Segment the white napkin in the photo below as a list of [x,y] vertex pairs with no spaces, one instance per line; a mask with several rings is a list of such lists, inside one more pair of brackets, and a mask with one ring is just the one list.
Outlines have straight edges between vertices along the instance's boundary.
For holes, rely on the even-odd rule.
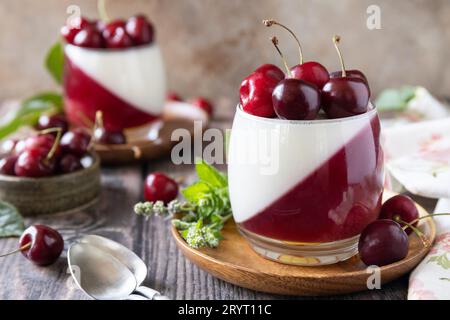
[[[419,265],[413,272],[410,277],[408,295],[408,300],[450,300],[450,216],[440,216],[434,218],[436,223],[437,233],[437,239],[429,254]],[[441,199],[436,208],[435,213],[450,213],[450,199]]]
[[[441,198],[436,209],[435,213],[450,213],[450,117],[439,120],[426,121],[390,128],[384,130],[384,148],[386,155],[386,165],[389,175],[394,181],[390,186],[401,185],[413,194],[434,198]],[[437,232],[437,239],[429,254],[414,271],[410,277],[408,299],[417,300],[450,299],[450,216],[435,217]]]

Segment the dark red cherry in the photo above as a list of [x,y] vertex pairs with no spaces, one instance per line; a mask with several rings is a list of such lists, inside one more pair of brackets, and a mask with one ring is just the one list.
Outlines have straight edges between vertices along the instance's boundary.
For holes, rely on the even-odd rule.
[[127,33],[133,40],[137,45],[142,45],[151,43],[154,39],[154,29],[152,24],[142,15],[138,15],[128,19],[127,23],[125,28]]
[[367,112],[369,101],[369,90],[366,84],[363,80],[356,78],[343,77],[331,79],[329,80],[322,89],[322,105],[323,109],[329,118],[341,118],[353,116]]
[[[42,149],[49,153],[55,144],[56,142],[56,137],[51,134],[37,134],[39,135],[32,136],[26,139],[25,142],[25,150],[34,149]],[[60,145],[57,145],[56,147],[53,155],[48,155],[57,158],[61,155],[61,150],[62,152]]]
[[113,145],[126,144],[126,138],[125,134],[121,131],[109,131],[104,128],[100,127],[96,128],[94,132],[94,136],[95,142],[102,144],[109,145]]
[[341,118],[361,114],[367,112],[370,95],[370,91],[366,80],[362,80],[361,78],[351,76],[346,74],[346,69],[342,55],[338,45],[340,41],[340,36],[334,36],[333,40],[341,65],[341,77],[331,78],[322,89],[322,102],[323,108],[329,118]]
[[41,225],[35,225],[26,229],[23,233],[19,241],[20,244],[20,248],[27,247],[21,250],[22,254],[29,260],[35,264],[41,266],[49,265],[55,262],[59,258],[64,247],[64,241],[59,232],[47,226]]
[[162,173],[156,172],[148,175],[145,181],[144,188],[144,196],[146,200],[151,202],[162,201],[166,204],[173,200],[177,198],[178,194],[178,184],[174,180]]
[[375,265],[380,267],[386,265],[397,262],[404,259],[407,255],[409,246],[408,236],[406,233],[398,223],[392,220],[377,220],[368,225],[361,234],[358,247],[361,260],[368,266]]
[[[370,89],[370,87],[367,78],[361,71],[357,70],[346,70],[346,76],[352,78],[357,78],[362,80],[366,83],[369,90],[369,98],[371,94]],[[331,79],[336,78],[341,78],[342,76],[342,71],[335,71],[329,74]]]
[[107,48],[126,48],[130,47],[134,44],[132,39],[125,30],[125,22],[122,20],[117,20],[107,24],[104,28],[102,35],[104,39],[105,44]]
[[60,144],[63,152],[67,153],[71,153],[75,155],[80,156],[84,155],[88,150],[90,144],[91,138],[90,134],[86,130],[82,128],[77,128],[67,132],[62,136]]
[[192,105],[193,105],[205,111],[210,116],[212,116],[213,112],[213,107],[211,103],[206,99],[202,97],[198,97],[191,101]]
[[176,101],[180,102],[184,100],[176,93],[174,92],[169,92],[168,94],[167,92],[166,100],[169,101]]
[[[397,218],[407,223],[411,223],[419,218],[419,212],[414,202],[410,197],[403,195],[398,195],[391,198],[385,202],[382,206],[380,213],[380,219],[390,219],[396,221]],[[410,228],[408,228],[405,230],[407,234],[411,234],[414,231]],[[413,226],[417,226],[418,222],[414,222]]]
[[76,46],[87,48],[101,48],[105,45],[104,44],[102,36],[99,31],[95,28],[91,26],[92,27],[87,27],[79,31],[76,35],[72,43]]
[[42,130],[54,128],[60,128],[64,134],[68,129],[68,122],[66,118],[63,114],[54,114],[52,115],[41,115],[38,120],[36,127],[37,130]]
[[83,167],[80,160],[77,156],[71,154],[67,154],[63,156],[62,156],[58,163],[58,172],[65,174],[66,173],[71,173],[79,170],[83,168]]
[[13,176],[15,175],[15,165],[17,161],[18,157],[18,155],[14,155],[9,155],[5,157],[0,160],[0,173],[4,175],[8,175]]
[[77,35],[80,30],[90,26],[93,24],[89,20],[83,17],[76,17],[71,19],[71,23],[70,25],[66,25],[61,28],[61,34],[68,43],[73,44],[75,36]]
[[273,91],[280,81],[285,78],[285,74],[279,68],[274,65],[267,64],[260,67],[247,77],[243,81],[240,88],[240,102],[243,109],[246,112],[257,116],[270,118],[275,117],[275,113],[272,101],[272,95]]
[[328,72],[326,68],[318,62],[312,61],[300,64],[291,68],[291,74],[293,78],[299,79],[315,85],[316,87],[320,89],[329,81],[330,77]]
[[316,118],[320,108],[320,93],[316,86],[305,81],[291,78],[282,80],[275,88],[272,95],[274,108],[277,115],[280,119],[297,120],[312,120]]
[[14,172],[16,176],[23,177],[31,177],[35,178],[49,176],[53,174],[55,170],[55,162],[54,157],[50,158],[48,157],[49,151],[43,148],[30,148],[32,149],[27,149],[20,154],[15,164]]

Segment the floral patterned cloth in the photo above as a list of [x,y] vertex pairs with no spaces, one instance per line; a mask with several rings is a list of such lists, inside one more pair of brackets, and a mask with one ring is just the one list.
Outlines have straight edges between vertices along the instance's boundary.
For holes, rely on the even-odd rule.
[[[392,128],[384,130],[384,148],[386,155],[386,165],[391,182],[389,186],[393,189],[399,191],[395,186],[402,186],[413,194],[440,199],[435,213],[450,213],[450,117],[439,120],[427,121]],[[423,300],[450,299],[450,216],[435,217],[437,232],[437,239],[429,254],[413,272],[410,277],[408,300]]]

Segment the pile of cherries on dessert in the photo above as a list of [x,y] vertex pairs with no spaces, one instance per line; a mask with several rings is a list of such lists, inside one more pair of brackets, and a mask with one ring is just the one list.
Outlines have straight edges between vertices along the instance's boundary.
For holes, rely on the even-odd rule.
[[61,28],[61,34],[68,43],[80,47],[102,49],[100,48],[117,49],[126,48],[151,44],[154,39],[154,29],[152,23],[148,21],[146,17],[142,15],[136,15],[125,21],[119,19],[106,23],[102,21],[91,21],[83,17],[78,17],[73,19],[66,25]]
[[268,27],[277,25],[287,30],[296,39],[300,54],[300,64],[290,68],[278,46],[278,39],[273,36],[272,41],[283,60],[286,70],[286,74],[277,66],[270,64],[264,64],[243,80],[240,89],[240,102],[244,111],[259,117],[273,118],[277,116],[281,119],[296,120],[313,120],[317,118],[321,107],[329,119],[353,116],[367,112],[369,103],[370,91],[367,79],[360,70],[346,70],[338,45],[340,37],[336,35],[333,39],[343,70],[329,73],[323,65],[315,61],[303,62],[303,55],[300,43],[296,36],[290,29],[274,20],[264,20],[263,23]]

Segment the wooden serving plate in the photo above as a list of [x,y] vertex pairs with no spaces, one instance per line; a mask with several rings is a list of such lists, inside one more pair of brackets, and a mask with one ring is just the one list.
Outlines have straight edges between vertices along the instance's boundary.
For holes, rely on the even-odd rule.
[[[209,120],[208,115],[202,110],[188,103],[176,102],[172,102],[165,105],[162,118],[146,126],[125,130],[125,134],[127,139],[127,144],[121,145],[96,145],[95,150],[101,156],[102,164],[113,165],[118,165],[138,162],[156,159],[169,154],[173,146],[180,141],[171,141],[172,133],[177,129],[184,129],[191,137],[196,129],[203,129],[207,127]],[[199,121],[200,126],[195,127],[194,121]]]
[[[177,245],[187,258],[202,269],[216,277],[239,286],[259,291],[277,294],[306,296],[331,295],[342,294],[367,290],[367,279],[372,274],[367,273],[367,266],[356,256],[346,261],[337,264],[325,266],[304,267],[280,264],[263,258],[253,251],[249,244],[240,234],[233,221],[229,221],[223,229],[223,238],[218,249],[206,249],[196,250],[189,247],[181,237],[176,229],[172,226],[172,233]],[[425,248],[416,235],[412,234],[410,238],[409,254],[404,260],[381,268],[381,283],[385,284],[409,272],[418,265],[428,252],[430,248]],[[423,219],[420,226],[430,241],[434,242],[436,234],[435,226],[432,219]],[[425,209],[417,204],[421,217],[428,214]],[[392,193],[386,193],[385,200],[392,196]]]
[[101,186],[100,179],[100,157],[94,153],[91,154],[93,161],[90,166],[72,173],[41,178],[30,178],[0,175],[0,199],[14,205],[23,216],[30,216],[58,213],[81,209],[94,203],[97,199],[100,193]]

